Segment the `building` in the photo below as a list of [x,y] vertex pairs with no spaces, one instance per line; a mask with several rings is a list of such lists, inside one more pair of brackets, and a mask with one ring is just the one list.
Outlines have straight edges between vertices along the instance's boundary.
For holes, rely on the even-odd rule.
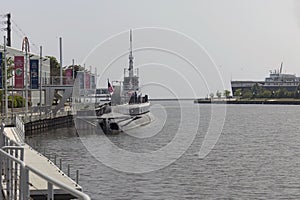
[[288,91],[295,91],[299,85],[300,83],[300,78],[293,74],[286,74],[282,73],[282,64],[280,70],[278,70],[270,71],[270,73],[269,77],[266,77],[264,81],[231,81],[232,93],[235,94],[235,93],[239,88],[243,91],[247,90],[251,90],[252,86],[256,84],[270,91],[274,92],[280,89],[285,89]]
[[[40,90],[38,89],[30,89],[30,65],[29,67],[30,60],[37,59],[40,63],[40,56],[36,54],[29,52],[28,55],[28,59],[27,66],[25,66],[26,64],[24,63],[24,71],[26,71],[26,67],[27,67],[27,75],[28,79],[27,83],[28,93],[28,99],[30,103],[31,101],[32,106],[36,106],[39,104],[40,100]],[[50,59],[43,57],[42,60],[42,85],[49,84],[50,78]],[[26,75],[24,78],[24,88],[14,88],[15,82],[14,83],[15,77],[15,72],[13,72],[13,76],[9,79],[7,80],[8,84],[8,90],[10,94],[18,94],[24,97],[25,99],[25,81]],[[7,52],[6,57],[9,58],[14,59],[15,56],[24,56],[24,61],[25,59],[25,52],[22,51],[11,47],[7,47]],[[45,102],[44,99],[45,95],[43,90],[42,93],[42,101],[40,102]],[[3,45],[0,45],[0,52],[2,52],[3,54],[4,48],[3,50]],[[38,81],[39,87],[40,85],[40,78]],[[39,70],[39,74],[40,76],[40,72]]]

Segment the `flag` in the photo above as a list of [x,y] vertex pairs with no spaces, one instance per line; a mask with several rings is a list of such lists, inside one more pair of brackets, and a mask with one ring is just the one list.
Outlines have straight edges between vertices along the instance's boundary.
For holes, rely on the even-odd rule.
[[35,59],[34,60],[30,60],[30,88],[33,89],[38,89],[39,87],[39,60]]
[[13,88],[23,88],[24,86],[24,56],[14,56],[14,60],[15,74],[15,87]]
[[108,78],[108,90],[111,95],[114,91],[114,89],[109,80]]

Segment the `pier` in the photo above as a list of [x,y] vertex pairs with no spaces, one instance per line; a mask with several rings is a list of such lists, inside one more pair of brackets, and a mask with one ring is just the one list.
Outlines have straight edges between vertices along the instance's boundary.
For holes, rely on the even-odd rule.
[[25,135],[25,125],[16,117],[16,126],[12,127],[5,127],[3,123],[0,130],[0,142],[1,146],[0,153],[0,159],[2,162],[0,165],[0,171],[4,172],[0,178],[1,183],[0,188],[3,194],[0,199],[44,199],[71,199],[75,198],[85,200],[89,200],[90,198],[82,192],[82,188],[75,181],[70,178],[49,159],[33,149],[32,147],[24,143]]

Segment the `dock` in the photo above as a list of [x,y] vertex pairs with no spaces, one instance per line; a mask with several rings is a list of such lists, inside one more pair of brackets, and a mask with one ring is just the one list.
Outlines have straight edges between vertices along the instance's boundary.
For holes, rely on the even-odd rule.
[[26,129],[18,127],[5,127],[2,124],[1,129],[1,142],[0,157],[3,162],[0,168],[4,173],[1,177],[1,184],[0,184],[3,196],[0,197],[0,199],[32,199],[36,200],[45,199],[71,199],[75,198],[82,199],[90,199],[86,194],[82,193],[82,188],[73,180],[63,172],[51,161],[40,153],[35,150],[24,142],[22,132]]

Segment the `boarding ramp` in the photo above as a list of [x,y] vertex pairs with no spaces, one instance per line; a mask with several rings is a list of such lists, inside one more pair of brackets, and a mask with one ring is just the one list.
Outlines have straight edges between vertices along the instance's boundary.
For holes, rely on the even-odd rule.
[[3,123],[0,128],[0,160],[2,161],[0,164],[0,171],[2,171],[2,176],[0,176],[0,189],[2,192],[3,196],[0,195],[0,200],[5,199],[5,200],[12,199],[22,200],[35,199],[73,199],[90,200],[89,196],[81,191],[82,189],[79,185],[67,176],[55,165],[45,157],[38,152],[32,149],[29,145],[22,143],[22,139],[16,131],[21,131],[23,128],[20,123],[19,127],[5,127]]

